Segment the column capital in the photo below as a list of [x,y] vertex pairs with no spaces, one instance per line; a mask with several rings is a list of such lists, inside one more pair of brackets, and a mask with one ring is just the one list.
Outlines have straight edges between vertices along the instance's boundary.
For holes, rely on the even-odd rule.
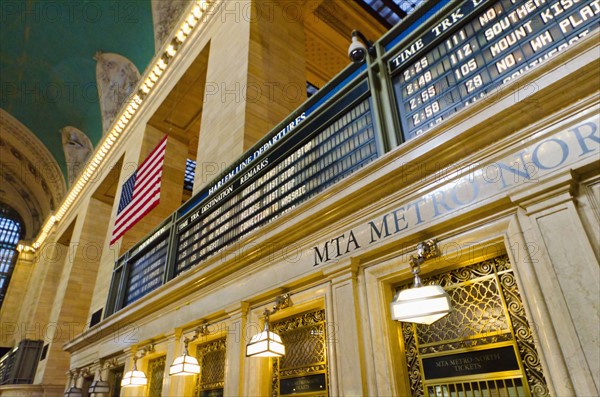
[[248,302],[242,301],[237,303],[236,303],[226,307],[224,310],[230,317],[245,316],[248,314],[249,309],[250,305]]
[[578,187],[578,178],[576,173],[572,169],[568,169],[532,184],[527,183],[509,194],[511,201],[525,209],[528,214],[536,213],[566,202],[573,201]]
[[346,281],[350,279],[355,279],[357,275],[360,262],[358,258],[350,258],[350,261],[343,261],[337,264],[327,267],[322,270],[323,275],[327,277],[331,280],[333,284],[337,284]]

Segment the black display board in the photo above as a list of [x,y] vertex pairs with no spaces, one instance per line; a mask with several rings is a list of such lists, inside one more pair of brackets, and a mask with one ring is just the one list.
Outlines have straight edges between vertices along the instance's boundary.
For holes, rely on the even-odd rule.
[[156,241],[155,245],[142,255],[130,261],[126,290],[125,291],[124,306],[128,305],[162,285],[164,281],[164,276],[166,267],[168,240],[166,236]]
[[320,392],[324,393],[327,389],[327,384],[326,375],[323,373],[319,373],[291,378],[281,379],[280,382],[280,386],[279,395],[290,395],[315,392]]
[[283,140],[278,142],[262,155],[258,156],[231,180],[212,193],[179,220],[177,228],[177,244],[175,264],[175,275],[179,274],[240,239],[258,227],[276,219],[306,200],[370,162],[378,156],[370,97],[367,96],[369,86],[365,82],[360,84],[333,106]]
[[224,393],[224,392],[223,388],[216,388],[218,389],[202,390],[200,393],[200,397],[223,397]]
[[[600,26],[600,6],[597,0],[575,1],[502,0],[498,1],[468,0],[463,2],[443,18],[436,17],[435,23],[419,37],[404,48],[390,60],[389,67],[394,76],[394,87],[405,140],[410,139],[426,131],[461,109],[483,98],[491,100],[504,84],[537,65],[548,60]],[[535,91],[536,87],[523,87],[523,97]]]
[[520,368],[513,345],[501,347],[481,350],[469,352],[446,355],[422,359],[423,373],[426,380],[446,378],[462,377],[469,375],[484,374],[507,371],[518,371]]

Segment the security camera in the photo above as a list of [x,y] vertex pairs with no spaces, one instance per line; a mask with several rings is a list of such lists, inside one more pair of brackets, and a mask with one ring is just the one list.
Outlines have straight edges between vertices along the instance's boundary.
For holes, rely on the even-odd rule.
[[354,63],[361,63],[365,60],[367,53],[367,48],[362,42],[357,39],[359,38],[353,35],[352,41],[349,47],[348,52],[349,59]]
[[348,55],[351,62],[356,63],[361,63],[365,61],[367,54],[373,54],[374,48],[371,42],[365,38],[363,34],[357,30],[354,30],[351,37],[352,41],[349,47],[348,51]]

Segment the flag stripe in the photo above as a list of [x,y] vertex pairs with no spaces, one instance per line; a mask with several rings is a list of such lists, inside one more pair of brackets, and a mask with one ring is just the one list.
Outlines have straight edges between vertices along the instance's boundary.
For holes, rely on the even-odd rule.
[[134,200],[138,195],[143,194],[148,186],[155,181],[157,173],[162,172],[162,159],[159,159],[160,162],[153,164],[152,168],[148,168],[144,175],[140,175],[139,180],[140,181],[133,195]]
[[139,221],[142,217],[157,205],[158,205],[160,196],[160,188],[157,188],[148,195],[144,200],[137,203],[136,207],[136,211],[129,216],[125,218],[123,218],[119,225],[115,225],[113,236],[111,240],[111,244],[117,240]]
[[115,229],[119,229],[122,225],[124,223],[132,217],[136,217],[139,209],[143,204],[143,203],[147,201],[147,197],[155,193],[154,188],[156,184],[160,184],[160,178],[162,174],[162,170],[161,168],[156,176],[151,182],[151,184],[142,189],[140,194],[136,195],[134,192],[134,197],[126,209],[121,213],[119,217],[115,222]]
[[160,201],[160,194],[158,193],[154,196],[150,197],[145,201],[138,207],[138,212],[136,212],[135,217],[131,217],[126,220],[118,229],[116,227],[114,234],[111,244],[119,238],[132,227],[136,224],[139,219],[140,219],[156,206]]
[[165,154],[167,136],[165,136],[140,165],[134,174],[123,184],[122,189],[118,212],[114,225],[110,245],[114,244],[121,237],[143,217],[160,203],[160,196],[161,180]]
[[166,135],[152,151],[144,161],[139,165],[138,170],[142,170],[150,163],[154,161],[156,157],[160,156],[164,156],[164,150],[166,146],[166,140],[167,136]]

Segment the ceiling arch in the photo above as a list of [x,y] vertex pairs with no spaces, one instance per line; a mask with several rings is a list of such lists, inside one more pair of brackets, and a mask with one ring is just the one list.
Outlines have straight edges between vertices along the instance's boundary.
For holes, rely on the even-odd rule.
[[154,38],[151,2],[146,0],[121,1],[117,0],[87,1],[59,1],[32,0],[26,1],[0,2],[2,21],[0,25],[0,84],[1,88],[0,107],[20,121],[42,141],[56,160],[63,174],[67,176],[67,166],[61,140],[60,130],[66,126],[73,126],[84,132],[95,146],[102,137],[102,125],[96,78],[96,62],[93,56],[99,51],[117,53],[132,61],[139,70],[144,70],[154,55]]
[[26,234],[24,239],[31,240],[36,236],[43,222],[54,210],[58,206],[65,194],[66,190],[65,179],[57,162],[54,157],[46,147],[29,129],[7,112],[0,108],[0,201],[17,211],[25,223]]

